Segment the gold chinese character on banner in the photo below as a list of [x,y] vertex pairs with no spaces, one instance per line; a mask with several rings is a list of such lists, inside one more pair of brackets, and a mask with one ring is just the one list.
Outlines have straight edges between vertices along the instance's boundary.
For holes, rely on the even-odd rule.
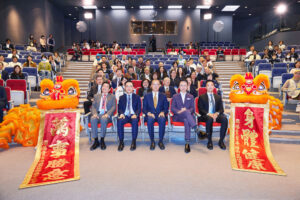
[[44,176],[48,176],[42,179],[45,181],[46,180],[56,180],[63,179],[66,175],[67,177],[67,175],[63,173],[70,171],[68,170],[55,169],[45,174],[42,175]]
[[68,135],[69,129],[67,125],[68,119],[65,117],[61,118],[63,119],[56,118],[53,120],[52,121],[52,126],[50,131],[52,136],[56,135],[54,134],[58,135],[62,134],[65,138]]
[[253,112],[248,108],[246,112],[243,114],[246,115],[246,120],[245,118],[246,123],[243,125],[250,127],[248,128],[253,128],[253,123],[254,119]]
[[[252,147],[257,147],[257,148],[259,147],[255,144],[257,143],[256,139],[258,136],[258,135],[255,131],[255,130],[252,131],[248,129],[244,130],[243,128],[242,132],[243,132],[241,136],[242,140],[243,138],[244,144],[244,145]],[[250,140],[250,145],[249,142],[249,138]]]
[[248,152],[245,148],[242,153],[244,154],[246,159],[249,160],[250,160],[248,164],[248,167],[251,167],[252,169],[259,170],[266,170],[263,165],[263,161],[264,161],[263,159],[259,159],[258,156],[259,152],[253,149],[252,149],[249,151]]
[[49,161],[46,167],[47,168],[56,168],[63,167],[65,164],[70,163],[65,159],[57,159],[59,160],[55,160]]
[[61,156],[66,155],[67,149],[65,149],[67,145],[70,145],[68,144],[70,143],[66,142],[61,143],[63,142],[59,140],[58,139],[56,144],[49,145],[49,147],[53,148],[53,152],[52,150],[51,153],[50,157],[52,157],[57,158]]

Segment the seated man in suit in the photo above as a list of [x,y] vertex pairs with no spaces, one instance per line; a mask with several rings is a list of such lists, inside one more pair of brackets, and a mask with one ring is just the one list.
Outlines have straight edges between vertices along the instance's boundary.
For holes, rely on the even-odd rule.
[[0,70],[1,74],[0,75],[1,75],[0,79],[4,80],[5,82],[9,77],[9,76],[8,72],[4,70],[4,64],[0,62]]
[[163,86],[162,86],[159,88],[159,92],[164,93],[166,96],[168,100],[169,101],[170,101],[174,94],[175,96],[176,92],[176,91],[173,86],[170,86],[170,79],[169,77],[165,77],[163,81]]
[[138,126],[139,118],[141,111],[141,100],[139,96],[134,93],[133,92],[134,89],[133,84],[130,80],[125,83],[125,91],[126,93],[120,97],[118,107],[118,111],[117,130],[119,138],[119,143],[118,150],[121,151],[124,149],[124,125],[127,123],[131,123],[132,127],[132,142],[130,150],[132,150],[132,151],[136,149],[136,140],[138,133]]
[[101,76],[97,76],[95,80],[95,83],[97,84],[93,84],[93,85],[88,93],[87,97],[88,101],[85,101],[84,104],[84,108],[85,114],[89,113],[90,112],[90,108],[93,102],[94,98],[94,97],[96,94],[101,92],[102,82],[103,84],[103,77]]
[[120,86],[122,77],[123,77],[123,72],[121,68],[118,68],[116,71],[116,78],[112,80],[112,88],[115,89],[119,86]]
[[207,93],[200,96],[198,102],[198,106],[199,112],[201,116],[198,121],[201,121],[206,122],[206,131],[208,139],[207,148],[211,150],[213,149],[212,138],[213,122],[221,123],[220,138],[219,143],[218,143],[221,149],[225,150],[227,148],[226,147],[223,140],[224,140],[228,125],[228,121],[225,115],[224,114],[223,103],[221,98],[222,97],[216,94],[213,94],[214,87],[214,83],[210,80],[209,79],[206,83],[206,85]]
[[0,86],[0,124],[3,120],[3,109],[7,107],[5,106],[8,105],[7,97],[6,92],[4,87]]
[[[101,89],[101,93],[97,94],[94,99],[92,106],[91,129],[93,139],[94,137],[94,142],[92,146],[91,145],[90,150],[92,150],[96,149],[99,145],[102,150],[106,150],[106,146],[104,140],[106,133],[106,128],[108,123],[112,121],[112,116],[115,111],[116,107],[116,99],[114,95],[109,93],[111,87],[109,83],[105,81],[102,85]],[[101,125],[101,131],[100,135],[101,137],[100,142],[99,144],[98,137],[98,123],[102,124]]]
[[150,150],[155,150],[154,131],[154,123],[158,121],[159,127],[159,140],[158,145],[162,151],[163,149],[164,151],[165,147],[163,141],[164,136],[169,104],[166,97],[163,93],[159,92],[160,82],[159,80],[153,80],[151,84],[152,92],[149,93],[145,95],[143,102],[143,113],[144,113],[146,117],[145,118],[147,122],[148,131],[149,135],[151,141]]
[[188,84],[186,80],[181,80],[179,85],[180,93],[174,95],[172,99],[171,111],[174,113],[173,120],[177,122],[184,122],[185,130],[185,142],[186,140],[185,148],[185,152],[188,153],[190,152],[190,144],[189,146],[190,141],[190,137],[191,133],[190,134],[191,127],[197,134],[199,138],[200,136],[200,132],[198,128],[196,123],[195,118],[193,115],[195,111],[195,106],[194,99],[193,95],[187,93]]

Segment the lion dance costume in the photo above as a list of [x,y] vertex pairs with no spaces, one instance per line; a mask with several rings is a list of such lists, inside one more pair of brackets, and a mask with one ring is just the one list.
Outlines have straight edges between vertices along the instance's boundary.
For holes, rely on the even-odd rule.
[[39,130],[40,120],[40,110],[65,109],[75,109],[79,103],[79,96],[80,92],[79,85],[77,81],[73,79],[63,80],[63,77],[59,76],[56,79],[56,83],[49,79],[42,80],[40,85],[41,89],[41,99],[37,101],[37,107],[39,108],[32,107],[28,104],[21,105],[12,109],[8,111],[7,115],[4,117],[4,121],[0,125],[0,148],[9,148],[9,144],[7,144],[12,142],[12,138],[14,135],[14,142],[21,144],[24,146],[36,146],[37,144]]
[[252,73],[246,73],[245,77],[239,74],[234,75],[231,77],[230,84],[231,91],[229,97],[232,103],[248,103],[261,104],[265,104],[269,103],[270,108],[269,117],[269,130],[277,130],[281,129],[281,125],[283,106],[279,99],[277,99],[271,96],[267,92],[270,86],[269,79],[267,75],[261,74],[253,78]]

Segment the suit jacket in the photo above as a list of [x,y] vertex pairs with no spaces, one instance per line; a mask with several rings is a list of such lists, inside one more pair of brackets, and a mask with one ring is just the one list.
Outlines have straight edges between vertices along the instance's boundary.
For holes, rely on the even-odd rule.
[[88,94],[87,98],[90,102],[98,92],[98,85],[97,84],[93,84],[93,85],[88,93]]
[[153,94],[152,92],[145,95],[143,101],[143,112],[147,117],[147,113],[149,112],[155,115],[157,115],[163,111],[166,117],[168,113],[169,103],[167,100],[166,96],[162,93],[160,92],[158,92],[158,101],[157,106],[158,107],[154,108]]
[[0,86],[0,106],[1,108],[5,108],[6,106],[7,105],[8,105],[7,97],[6,92],[4,87]]
[[[173,86],[169,86],[169,89],[171,96],[172,99],[173,95],[177,94],[176,93],[176,92]],[[162,86],[159,88],[159,92],[166,94],[165,93],[165,88],[166,87]]]
[[[132,94],[132,108],[136,116],[139,117],[139,116],[141,112],[141,100],[139,96],[133,93]],[[127,95],[126,93],[120,97],[118,107],[118,114],[120,117],[120,115],[125,113],[127,104]]]
[[[144,97],[144,91],[145,91],[144,87],[140,87],[142,88],[139,88],[138,92],[138,96],[143,97]],[[151,92],[151,88],[149,88],[147,92],[147,93],[150,92]]]
[[[109,115],[110,119],[115,111],[116,107],[116,99],[114,95],[109,93],[108,94],[106,98],[106,110],[105,114]],[[102,94],[100,93],[96,95],[93,102],[91,110],[93,116],[94,115],[98,115],[98,113],[102,96]]]
[[[209,106],[208,97],[207,93],[205,94],[204,94],[199,97],[198,104],[199,114],[202,116],[204,116],[208,114]],[[224,112],[222,98],[221,100],[221,96],[214,94],[215,104],[215,111],[221,114]]]
[[174,121],[182,121],[182,117],[180,113],[178,113],[181,109],[181,108],[185,107],[190,113],[194,113],[195,111],[195,107],[194,98],[192,94],[186,93],[185,98],[184,104],[181,97],[181,93],[177,93],[179,94],[175,94],[172,99],[171,111],[174,113],[174,118],[173,116]]
[[[140,76],[140,80],[142,80],[146,79],[146,78],[145,74],[141,74]],[[150,82],[152,80],[152,76],[153,75],[149,74]]]
[[7,50],[14,49],[14,46],[11,44],[10,43],[9,48],[6,47],[6,43],[5,42],[2,46],[3,51],[4,50]]
[[4,70],[2,70],[1,79],[3,79],[5,82],[9,77],[8,72]]
[[190,89],[188,92],[193,95],[193,96],[195,99],[198,95],[196,88],[192,85],[191,84]]
[[[119,85],[117,85],[117,78],[116,78],[111,81],[112,87],[113,89],[114,87],[114,89],[118,87]],[[119,83],[120,84],[121,82],[121,77]]]
[[170,86],[177,87],[179,87],[180,80],[181,79],[177,77],[174,79],[170,78]]

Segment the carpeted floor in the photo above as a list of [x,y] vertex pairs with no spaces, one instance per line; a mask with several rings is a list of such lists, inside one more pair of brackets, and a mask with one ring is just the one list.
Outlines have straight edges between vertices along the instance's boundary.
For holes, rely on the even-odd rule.
[[162,151],[158,148],[154,151],[149,151],[149,143],[138,142],[137,150],[133,153],[129,149],[130,141],[127,141],[124,152],[118,152],[116,142],[112,139],[107,142],[108,148],[104,152],[99,149],[92,152],[89,151],[88,137],[81,137],[80,146],[80,164],[81,180],[20,190],[18,187],[21,183],[34,158],[35,152],[34,148],[26,148],[16,145],[5,151],[0,150],[0,200],[58,200],[92,200],[97,199],[102,200],[111,199],[115,200],[122,199],[138,200],[145,199],[157,200],[190,199],[228,199],[232,200],[239,199],[266,199],[279,200],[300,199],[300,150],[299,145],[287,144],[271,144],[272,151],[276,160],[286,173],[287,177],[244,172],[234,171],[230,167],[229,151],[220,150],[215,140],[213,151],[207,150],[205,146],[206,142],[202,141],[198,144],[193,143],[190,155],[183,152],[183,145],[181,140],[166,144],[166,150]]

